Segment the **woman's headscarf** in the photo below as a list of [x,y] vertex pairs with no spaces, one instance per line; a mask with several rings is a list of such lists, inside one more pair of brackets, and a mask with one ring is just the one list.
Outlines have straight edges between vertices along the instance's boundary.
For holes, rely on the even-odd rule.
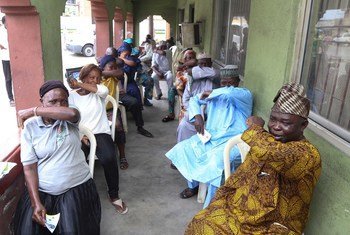
[[131,54],[132,48],[127,42],[123,42],[121,46],[119,47],[117,51],[118,51],[118,55],[119,55],[123,52],[125,51],[129,51]]
[[67,89],[61,81],[57,80],[48,80],[50,81],[46,81],[40,88],[39,93],[41,99],[45,94],[51,90],[58,88],[60,88],[66,92],[68,97],[69,95],[69,93]]

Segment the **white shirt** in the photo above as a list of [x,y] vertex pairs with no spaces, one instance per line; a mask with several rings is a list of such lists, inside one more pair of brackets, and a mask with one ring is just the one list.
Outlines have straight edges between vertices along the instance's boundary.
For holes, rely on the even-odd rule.
[[83,153],[81,149],[81,144],[79,134],[78,123],[71,123],[67,121],[63,121],[57,120],[54,124],[45,125],[41,117],[32,117],[25,122],[25,126],[21,138],[21,161],[24,166],[37,163],[38,176],[39,182],[39,190],[52,195],[60,195],[68,190],[85,182],[91,178],[90,172]]
[[79,110],[81,115],[81,119],[80,123],[82,124],[91,130],[93,134],[103,134],[101,133],[111,134],[106,112],[105,105],[105,99],[109,92],[107,87],[103,85],[97,85],[97,92],[95,93],[90,92],[89,94],[85,95],[79,95],[75,90],[70,92],[69,98],[69,102],[70,106],[76,106]]
[[10,60],[9,49],[8,40],[8,36],[6,28],[3,25],[0,30],[0,44],[6,49],[1,49],[0,52],[0,56],[1,60],[8,61]]
[[159,53],[153,53],[152,62],[152,67],[155,66],[157,66],[160,72],[165,73],[168,71],[170,71],[170,63],[167,57],[168,56],[157,54]]

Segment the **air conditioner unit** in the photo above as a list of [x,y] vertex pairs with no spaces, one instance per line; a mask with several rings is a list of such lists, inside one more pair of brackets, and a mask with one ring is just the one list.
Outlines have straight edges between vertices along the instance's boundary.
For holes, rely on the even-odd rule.
[[201,46],[202,42],[202,31],[203,31],[202,27],[203,27],[202,23],[183,23],[180,25],[181,29],[181,43],[183,47],[190,47],[197,46]]

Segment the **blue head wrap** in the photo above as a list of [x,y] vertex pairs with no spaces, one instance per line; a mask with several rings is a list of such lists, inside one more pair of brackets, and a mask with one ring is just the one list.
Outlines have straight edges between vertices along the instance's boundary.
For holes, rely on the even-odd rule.
[[131,54],[132,49],[130,45],[131,44],[126,43],[128,42],[123,42],[122,44],[118,49],[118,55],[119,55],[124,51],[129,51]]
[[128,38],[123,41],[129,44],[132,44],[133,43],[133,39],[132,38]]
[[107,63],[114,61],[114,62],[116,61],[114,56],[110,55],[106,55],[101,58],[99,66],[101,70],[103,70]]

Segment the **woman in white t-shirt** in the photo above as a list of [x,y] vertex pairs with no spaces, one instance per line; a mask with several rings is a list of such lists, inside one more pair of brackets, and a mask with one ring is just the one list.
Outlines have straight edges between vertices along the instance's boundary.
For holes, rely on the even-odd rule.
[[[96,151],[96,155],[103,167],[108,187],[108,192],[110,200],[118,213],[125,214],[128,210],[125,203],[119,198],[119,177],[115,145],[111,137],[111,132],[108,121],[104,102],[109,92],[107,87],[103,85],[100,85],[101,77],[101,70],[96,64],[88,64],[81,69],[79,76],[80,82],[74,79],[69,79],[68,82],[71,88],[76,89],[70,92],[69,100],[69,104],[77,107],[81,114],[81,123],[92,131],[96,138],[97,146]],[[87,145],[83,143],[83,150],[89,149]]]
[[24,193],[17,207],[14,219],[14,234],[48,234],[46,215],[61,215],[54,233],[61,234],[100,234],[101,208],[100,199],[80,145],[78,124],[80,120],[80,115],[77,109],[68,107],[68,91],[61,81],[50,80],[43,84],[39,90],[42,106],[18,111],[19,126],[23,128],[23,121],[25,123],[21,138],[21,158],[26,184]]

